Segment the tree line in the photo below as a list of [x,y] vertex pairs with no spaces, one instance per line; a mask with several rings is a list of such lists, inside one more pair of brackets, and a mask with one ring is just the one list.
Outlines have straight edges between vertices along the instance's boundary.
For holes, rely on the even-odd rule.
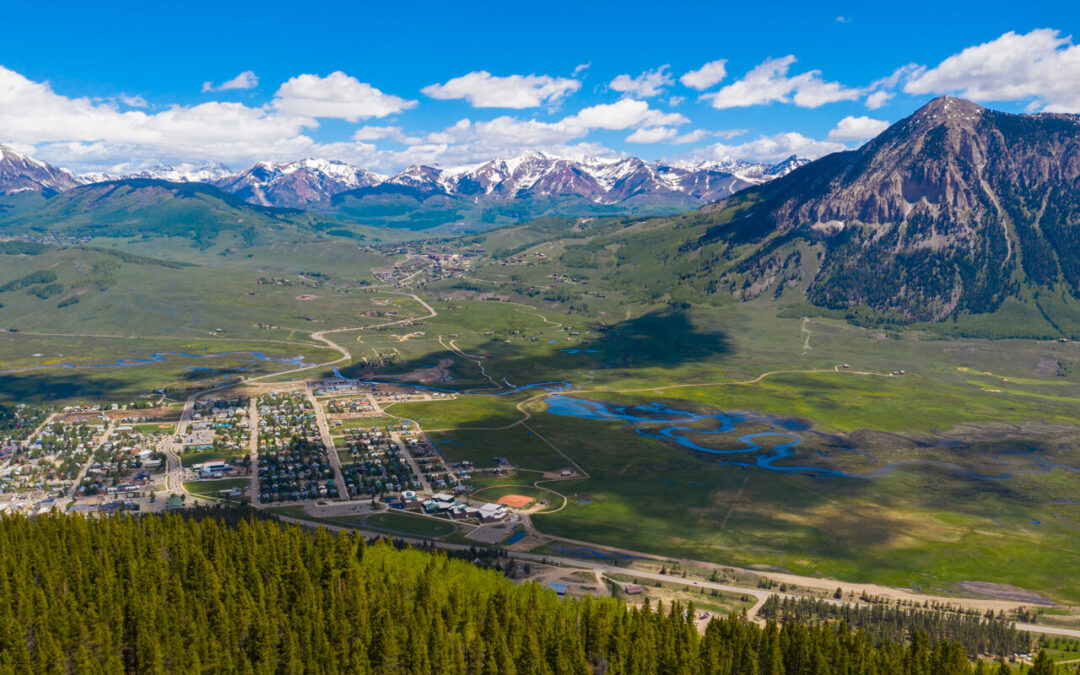
[[918,632],[926,635],[931,642],[946,641],[958,642],[971,655],[992,655],[1004,658],[1016,653],[1028,653],[1034,643],[1031,634],[1016,629],[1012,622],[967,613],[947,612],[913,608],[890,607],[879,604],[861,605],[845,603],[835,603],[813,598],[782,598],[771,596],[758,612],[766,619],[788,622],[817,623],[833,621],[841,621],[868,634],[878,644],[889,641],[900,642],[911,640]]
[[961,642],[931,639],[920,630],[905,642],[883,639],[841,621],[758,625],[738,616],[713,619],[702,633],[694,624],[694,607],[679,605],[631,608],[613,598],[559,599],[554,592],[532,583],[516,585],[497,573],[444,555],[368,542],[356,534],[308,530],[229,511],[222,518],[173,515],[92,519],[63,515],[0,518],[0,673],[474,673],[482,675],[720,673],[735,675],[857,674],[948,675],[990,672],[985,662],[973,667]]

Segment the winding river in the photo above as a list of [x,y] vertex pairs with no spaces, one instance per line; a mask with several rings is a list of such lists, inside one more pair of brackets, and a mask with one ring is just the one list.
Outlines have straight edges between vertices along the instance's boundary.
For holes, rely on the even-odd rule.
[[[623,422],[631,425],[640,436],[673,442],[694,451],[727,457],[720,464],[725,465],[755,467],[776,472],[805,474],[819,477],[872,478],[883,476],[903,467],[918,466],[944,469],[975,479],[1001,480],[1027,474],[1045,474],[1056,468],[1078,471],[1077,467],[1055,464],[1044,459],[1023,453],[1006,453],[987,457],[986,461],[1002,471],[994,473],[978,473],[948,462],[926,459],[901,460],[865,473],[848,472],[814,466],[777,464],[794,454],[794,448],[804,440],[797,432],[813,433],[800,421],[755,413],[731,412],[698,413],[670,408],[660,403],[642,404],[633,406],[560,395],[546,397],[547,412],[556,415],[586,419]],[[702,446],[691,438],[689,434],[702,435],[727,434],[748,423],[768,423],[772,430],[745,434],[737,438],[746,448],[724,450]],[[765,438],[781,440],[769,449],[763,448],[758,442]],[[701,429],[688,426],[703,421],[711,422],[713,428]],[[735,459],[736,455],[753,455],[750,461]],[[872,458],[867,452],[848,448],[847,450]]]

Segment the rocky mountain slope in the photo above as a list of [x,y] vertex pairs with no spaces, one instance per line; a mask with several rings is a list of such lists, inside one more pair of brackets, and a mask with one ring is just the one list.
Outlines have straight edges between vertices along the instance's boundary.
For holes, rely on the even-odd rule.
[[826,257],[808,292],[813,303],[835,309],[863,306],[907,320],[939,320],[960,312],[994,312],[1006,298],[1039,289],[1063,288],[1074,297],[1080,296],[1080,117],[1058,114],[1015,115],[990,110],[960,99],[944,97],[931,102],[857,150],[828,155],[776,181],[705,208],[709,212],[731,216],[703,236],[699,244],[718,238],[733,243],[760,242],[765,246],[755,257],[762,259],[793,237],[825,242]]
[[5,145],[0,145],[0,195],[9,195],[23,192],[50,193],[60,192],[79,185],[81,181],[71,173],[25,155]]
[[385,177],[367,170],[341,162],[315,159],[308,159],[289,163],[260,162],[239,173],[220,177],[213,181],[215,185],[251,203],[267,206],[302,207],[309,204],[327,200],[334,195],[353,189],[379,184]]
[[[390,177],[342,162],[322,159],[307,159],[288,163],[260,162],[236,174],[218,162],[199,167],[158,165],[130,174],[95,173],[78,176],[5,148],[0,169],[0,194],[30,191],[52,194],[80,185],[127,180],[158,180],[176,183],[207,183],[255,205],[335,211],[344,205],[347,216],[373,219],[372,224],[389,224],[420,229],[436,224],[454,223],[465,228],[522,221],[541,215],[665,214],[682,211],[733,195],[744,188],[764,184],[808,162],[795,156],[775,165],[757,164],[734,160],[699,162],[647,162],[637,158],[558,157],[534,151],[462,167],[412,166]],[[409,223],[408,212],[414,211],[418,221]],[[381,222],[388,212],[393,222]]]
[[729,196],[746,187],[762,184],[808,162],[794,156],[775,166],[735,161],[667,164],[634,158],[612,159],[589,157],[565,158],[530,150],[510,158],[497,158],[478,165],[448,168],[418,165],[411,167],[381,182],[353,192],[350,196],[360,197],[388,192],[377,187],[394,185],[394,191],[400,193],[402,189],[420,199],[436,195],[478,203],[502,203],[522,199],[578,198],[597,204],[611,205],[642,197],[681,197],[697,203],[705,203]]

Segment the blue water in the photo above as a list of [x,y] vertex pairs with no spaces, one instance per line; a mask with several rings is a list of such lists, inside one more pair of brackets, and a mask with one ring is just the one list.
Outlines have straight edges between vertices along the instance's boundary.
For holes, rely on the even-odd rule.
[[0,371],[0,374],[6,374],[30,371],[60,368],[67,369],[95,369],[125,367],[137,367],[157,363],[167,362],[172,357],[203,359],[223,358],[230,356],[249,355],[253,360],[296,366],[304,365],[303,357],[269,357],[260,352],[250,351],[237,351],[217,354],[199,354],[166,352],[154,353],[148,358],[125,358],[112,363],[81,365],[77,365],[70,363],[51,364]]
[[528,534],[524,531],[518,531],[509,537],[504,543],[504,545],[512,545],[520,541]]
[[578,349],[560,349],[559,351],[572,355],[581,354],[591,354],[598,353],[598,350],[594,349]]
[[557,554],[575,557],[608,560],[622,559],[626,560],[635,559],[644,559],[639,557],[615,552],[600,551],[595,549],[580,546],[574,547],[555,546],[552,550]]
[[[546,398],[549,414],[586,419],[623,422],[632,426],[639,435],[673,442],[694,451],[720,456],[753,455],[751,462],[725,458],[721,465],[763,468],[770,471],[805,474],[819,477],[872,478],[887,475],[899,468],[913,466],[940,468],[971,478],[997,480],[1007,479],[1018,475],[1047,473],[1055,468],[1079,471],[1076,467],[1055,464],[1038,457],[1016,453],[1006,453],[986,458],[992,464],[1017,467],[1037,465],[1033,468],[1018,468],[998,473],[977,473],[947,462],[918,459],[897,461],[867,473],[856,473],[805,465],[777,465],[779,461],[792,456],[803,438],[792,431],[805,431],[806,425],[798,421],[745,412],[729,412],[698,413],[670,408],[658,403],[631,406],[556,395]],[[688,435],[709,435],[726,434],[736,430],[741,423],[769,423],[773,430],[744,434],[737,439],[747,447],[731,450],[721,450],[700,445]],[[758,444],[760,439],[776,439],[781,441],[768,450]],[[710,420],[712,429],[691,428],[688,424]],[[866,451],[848,449],[871,458]],[[1015,455],[1021,459],[1006,459]]]

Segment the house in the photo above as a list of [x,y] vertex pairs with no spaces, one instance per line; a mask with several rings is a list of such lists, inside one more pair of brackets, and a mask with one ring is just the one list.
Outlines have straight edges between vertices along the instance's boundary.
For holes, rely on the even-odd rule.
[[568,587],[566,583],[549,582],[548,587],[556,592],[556,593],[560,598],[565,597]]
[[636,584],[626,584],[624,587],[624,592],[628,595],[639,595],[643,593],[645,589],[641,586]]

